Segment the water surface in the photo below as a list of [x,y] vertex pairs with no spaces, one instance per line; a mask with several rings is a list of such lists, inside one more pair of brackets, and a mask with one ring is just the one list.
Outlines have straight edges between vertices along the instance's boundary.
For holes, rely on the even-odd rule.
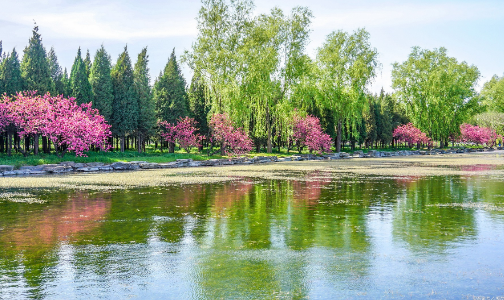
[[330,173],[317,171],[286,176],[285,180],[248,178],[227,182],[111,190],[3,189],[0,195],[0,299],[269,299],[426,298],[457,299],[476,296],[489,297],[504,295],[504,179],[498,176],[335,176]]

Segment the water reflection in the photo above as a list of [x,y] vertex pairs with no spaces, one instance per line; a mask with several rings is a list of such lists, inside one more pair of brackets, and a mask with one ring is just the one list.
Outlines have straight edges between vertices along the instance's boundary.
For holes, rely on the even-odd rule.
[[[414,253],[430,253],[433,257],[453,255],[454,251],[474,244],[487,230],[482,221],[487,216],[502,223],[491,223],[493,230],[503,228],[503,200],[504,188],[500,179],[485,177],[448,176],[444,177],[334,177],[329,173],[315,172],[300,176],[300,180],[262,180],[246,179],[226,183],[123,190],[105,193],[77,192],[57,192],[46,195],[48,202],[43,204],[0,202],[0,299],[20,294],[31,298],[43,298],[64,295],[75,298],[104,295],[112,298],[137,297],[152,298],[156,295],[170,295],[174,298],[320,298],[365,295],[381,296],[392,277],[403,292],[418,289],[417,285],[397,278],[390,266],[406,269],[415,263]],[[404,256],[404,263],[392,258]],[[404,278],[418,276],[412,273]]]

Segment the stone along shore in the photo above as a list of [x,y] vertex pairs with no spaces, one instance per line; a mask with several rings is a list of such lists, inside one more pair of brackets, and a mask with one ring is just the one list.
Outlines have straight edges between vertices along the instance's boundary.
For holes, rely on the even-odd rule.
[[493,149],[464,149],[442,150],[435,149],[430,151],[410,151],[406,150],[390,152],[372,150],[366,153],[362,151],[356,151],[351,154],[344,152],[328,154],[319,156],[310,154],[298,155],[293,155],[289,157],[263,156],[257,156],[252,158],[246,157],[241,157],[226,159],[214,159],[199,161],[194,161],[191,159],[177,159],[176,161],[167,163],[150,163],[145,161],[117,162],[110,164],[106,164],[98,162],[82,163],[77,163],[70,161],[64,162],[57,164],[49,164],[34,166],[21,166],[18,170],[12,165],[0,165],[0,176],[38,175],[55,174],[60,174],[76,172],[105,172],[131,170],[154,169],[192,167],[217,166],[230,165],[270,163],[289,161],[318,160],[328,160],[341,159],[362,158],[385,157],[419,155],[432,155],[456,153],[481,152],[493,151]]

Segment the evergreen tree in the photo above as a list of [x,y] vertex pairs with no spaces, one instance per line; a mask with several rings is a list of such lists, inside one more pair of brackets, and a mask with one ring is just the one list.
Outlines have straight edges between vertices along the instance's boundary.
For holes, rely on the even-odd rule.
[[112,104],[114,99],[112,82],[111,71],[111,59],[102,45],[100,49],[97,50],[90,72],[89,80],[92,88],[93,96],[93,107],[99,110],[101,115],[105,118],[108,123],[111,124],[112,116]]
[[23,80],[23,90],[34,90],[38,91],[38,94],[44,94],[53,90],[53,84],[47,59],[46,51],[42,44],[41,36],[38,32],[38,26],[35,26],[32,32],[33,34],[29,41],[29,45],[24,49],[24,53],[21,65],[21,72]]
[[68,72],[66,68],[65,68],[62,76],[62,80],[63,94],[66,96],[70,95],[70,81]]
[[112,105],[112,133],[117,136],[121,139],[120,151],[124,153],[125,145],[125,139],[126,135],[134,131],[137,127],[139,110],[138,105],[138,101],[135,96],[134,79],[133,71],[130,58],[126,46],[124,50],[120,55],[116,64],[113,68],[111,73],[112,77],[113,91],[114,97]]
[[169,60],[164,70],[164,73],[157,80],[154,85],[154,97],[156,108],[156,112],[157,118],[174,124],[178,118],[187,116],[187,97],[185,88],[186,84],[176,59],[175,53],[175,49],[173,49]]
[[84,60],[85,70],[86,68],[86,73],[89,79],[91,69],[92,67],[92,63],[91,61],[89,49],[88,49],[86,53],[86,56]]
[[49,66],[51,77],[53,81],[54,85],[54,89],[53,93],[56,95],[64,95],[66,94],[66,90],[63,81],[63,74],[62,69],[58,62],[56,54],[53,47],[51,47],[47,58]]
[[2,93],[6,93],[8,95],[13,95],[23,90],[23,83],[21,75],[20,63],[18,57],[15,47],[11,53],[6,55],[0,64],[0,80],[2,83]]
[[136,97],[138,101],[138,105],[139,109],[137,130],[138,140],[138,152],[142,152],[144,138],[154,134],[154,128],[156,124],[155,107],[153,100],[151,88],[149,84],[150,80],[148,65],[148,61],[147,48],[144,48],[138,56],[138,58],[134,68],[134,83]]
[[208,116],[210,109],[210,101],[206,101],[205,94],[205,87],[202,79],[200,74],[195,73],[192,79],[188,94],[189,109],[191,116],[196,120],[198,129],[200,134],[209,138],[210,134],[208,123]]
[[88,79],[86,68],[86,66],[81,56],[81,50],[79,46],[78,52],[73,64],[70,76],[70,82],[71,96],[76,98],[77,103],[79,104],[92,102],[93,99],[91,86]]
[[375,106],[373,96],[368,96],[368,102],[369,110],[363,113],[365,130],[365,139],[366,147],[368,148],[373,146],[373,144],[376,140],[377,136],[376,115],[375,110]]

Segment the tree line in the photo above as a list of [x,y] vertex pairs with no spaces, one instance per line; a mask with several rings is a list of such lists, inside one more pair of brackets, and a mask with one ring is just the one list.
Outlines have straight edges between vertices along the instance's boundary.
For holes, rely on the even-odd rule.
[[368,89],[380,68],[377,49],[370,44],[370,34],[363,28],[353,32],[335,31],[328,35],[325,42],[317,49],[315,58],[308,56],[306,52],[313,15],[307,7],[294,7],[288,15],[276,7],[266,14],[254,15],[254,1],[203,0],[198,16],[198,34],[192,46],[182,57],[182,62],[188,65],[194,73],[191,83],[187,86],[174,51],[152,86],[149,74],[147,48],[142,49],[133,65],[126,46],[114,63],[102,44],[92,59],[88,50],[84,56],[79,48],[70,72],[60,66],[53,48],[46,52],[36,25],[20,62],[16,49],[3,54],[0,41],[0,93],[10,95],[23,90],[37,91],[41,95],[48,93],[76,98],[78,104],[91,102],[110,125],[117,150],[136,148],[143,152],[147,141],[153,141],[173,153],[173,143],[168,144],[162,139],[163,127],[157,125],[162,121],[172,124],[188,116],[195,119],[195,125],[205,145],[213,145],[209,124],[211,117],[217,114],[225,114],[250,137],[257,152],[264,148],[269,154],[275,148],[293,149],[293,120],[300,115],[317,117],[323,129],[333,140],[335,150],[339,152],[343,145],[373,147],[394,147],[394,128],[410,122],[442,146],[446,146],[460,135],[460,124],[467,122],[501,131],[504,124],[504,77],[495,76],[485,84],[480,94],[475,89],[481,76],[477,67],[448,56],[446,48],[429,50],[415,47],[405,62],[393,64],[392,79],[393,94],[371,94]]

